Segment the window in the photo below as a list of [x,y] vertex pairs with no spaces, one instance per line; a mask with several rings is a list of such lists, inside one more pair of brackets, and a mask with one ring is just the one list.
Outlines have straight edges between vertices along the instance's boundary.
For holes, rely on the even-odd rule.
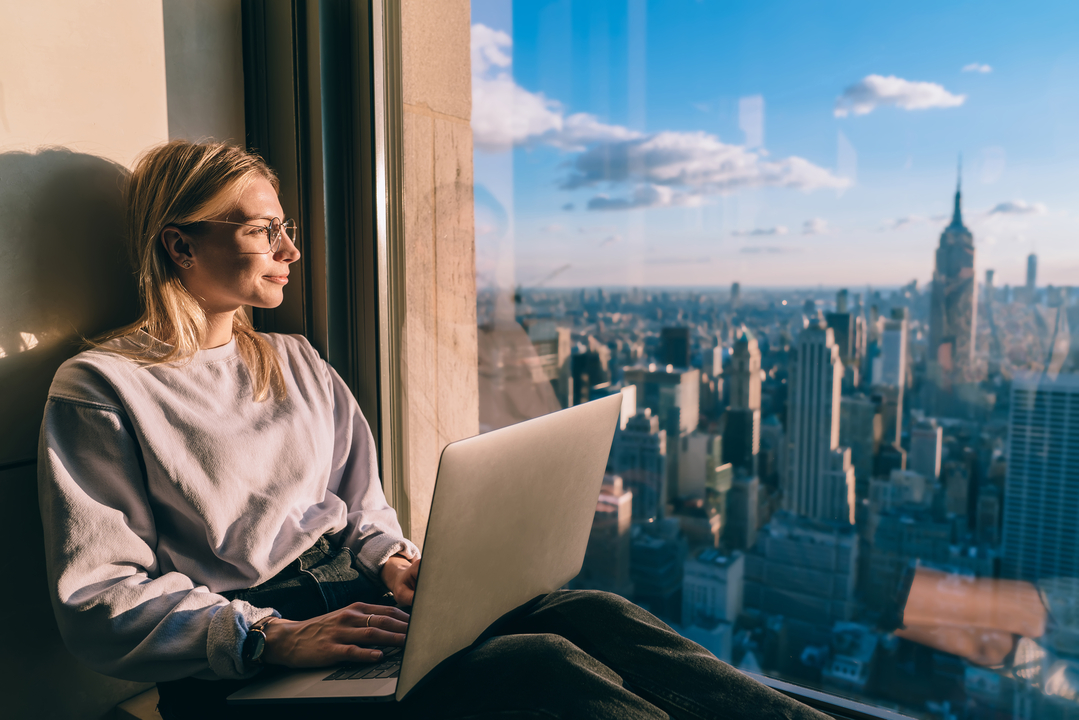
[[486,431],[619,391],[635,410],[622,419],[613,445],[584,569],[574,584],[620,593],[645,606],[731,663],[805,697],[842,696],[887,712],[934,718],[1069,717],[1079,712],[1079,535],[1074,511],[1079,495],[1071,468],[1079,466],[1079,360],[1069,330],[1079,319],[1074,176],[1079,164],[1076,44],[1069,34],[1079,10],[1060,2],[1014,10],[956,3],[879,6],[693,2],[473,0],[471,36],[480,428]]

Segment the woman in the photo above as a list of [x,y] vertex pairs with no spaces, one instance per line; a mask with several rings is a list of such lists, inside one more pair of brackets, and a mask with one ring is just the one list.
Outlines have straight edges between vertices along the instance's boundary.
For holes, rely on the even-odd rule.
[[[83,661],[104,674],[159,683],[163,717],[241,717],[223,699],[266,664],[307,667],[378,660],[381,646],[402,645],[409,616],[385,598],[410,606],[420,555],[403,534],[380,488],[370,430],[347,386],[302,337],[256,334],[241,306],[272,308],[281,303],[291,265],[300,257],[294,223],[283,219],[275,175],[260,159],[230,145],[176,142],[152,149],[138,161],[128,186],[130,236],[144,307],[142,318],[64,364],[52,385],[42,428],[39,487],[54,608],[66,644]],[[400,705],[349,707],[355,717],[442,717],[542,714],[569,717],[824,717],[742,676],[626,600],[600,593],[556,593],[507,632],[468,653]],[[251,711],[250,717],[294,716],[295,708]]]

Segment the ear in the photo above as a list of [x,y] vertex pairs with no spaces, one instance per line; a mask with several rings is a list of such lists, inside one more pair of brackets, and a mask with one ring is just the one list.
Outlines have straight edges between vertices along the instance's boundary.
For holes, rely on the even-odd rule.
[[175,264],[184,269],[189,269],[193,264],[195,257],[195,249],[191,240],[190,236],[175,226],[169,225],[164,228],[160,235],[160,240],[166,251]]

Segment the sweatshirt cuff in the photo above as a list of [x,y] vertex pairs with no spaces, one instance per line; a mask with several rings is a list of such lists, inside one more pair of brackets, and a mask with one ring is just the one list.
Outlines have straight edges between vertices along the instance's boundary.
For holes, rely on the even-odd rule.
[[406,539],[385,533],[381,533],[365,538],[356,555],[356,559],[362,571],[372,579],[381,582],[381,569],[388,559],[397,554],[401,554],[412,560],[420,555],[419,549],[413,543]]
[[221,679],[244,679],[255,676],[260,666],[246,668],[242,658],[242,649],[247,636],[248,628],[256,622],[269,616],[280,617],[278,611],[268,608],[257,608],[242,600],[234,600],[218,610],[211,621],[207,637],[207,656],[211,670]]

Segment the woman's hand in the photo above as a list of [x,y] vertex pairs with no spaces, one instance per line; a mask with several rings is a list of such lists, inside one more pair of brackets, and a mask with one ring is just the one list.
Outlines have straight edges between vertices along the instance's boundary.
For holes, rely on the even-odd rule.
[[345,662],[378,662],[382,657],[382,652],[368,646],[403,646],[409,615],[396,607],[355,603],[342,609],[304,621],[278,620],[265,625],[266,643],[262,658],[263,662],[295,668],[320,667]]
[[381,575],[383,582],[393,594],[398,605],[409,607],[413,604],[414,595],[421,558],[417,557],[410,561],[402,556],[396,555],[388,559],[382,568]]

